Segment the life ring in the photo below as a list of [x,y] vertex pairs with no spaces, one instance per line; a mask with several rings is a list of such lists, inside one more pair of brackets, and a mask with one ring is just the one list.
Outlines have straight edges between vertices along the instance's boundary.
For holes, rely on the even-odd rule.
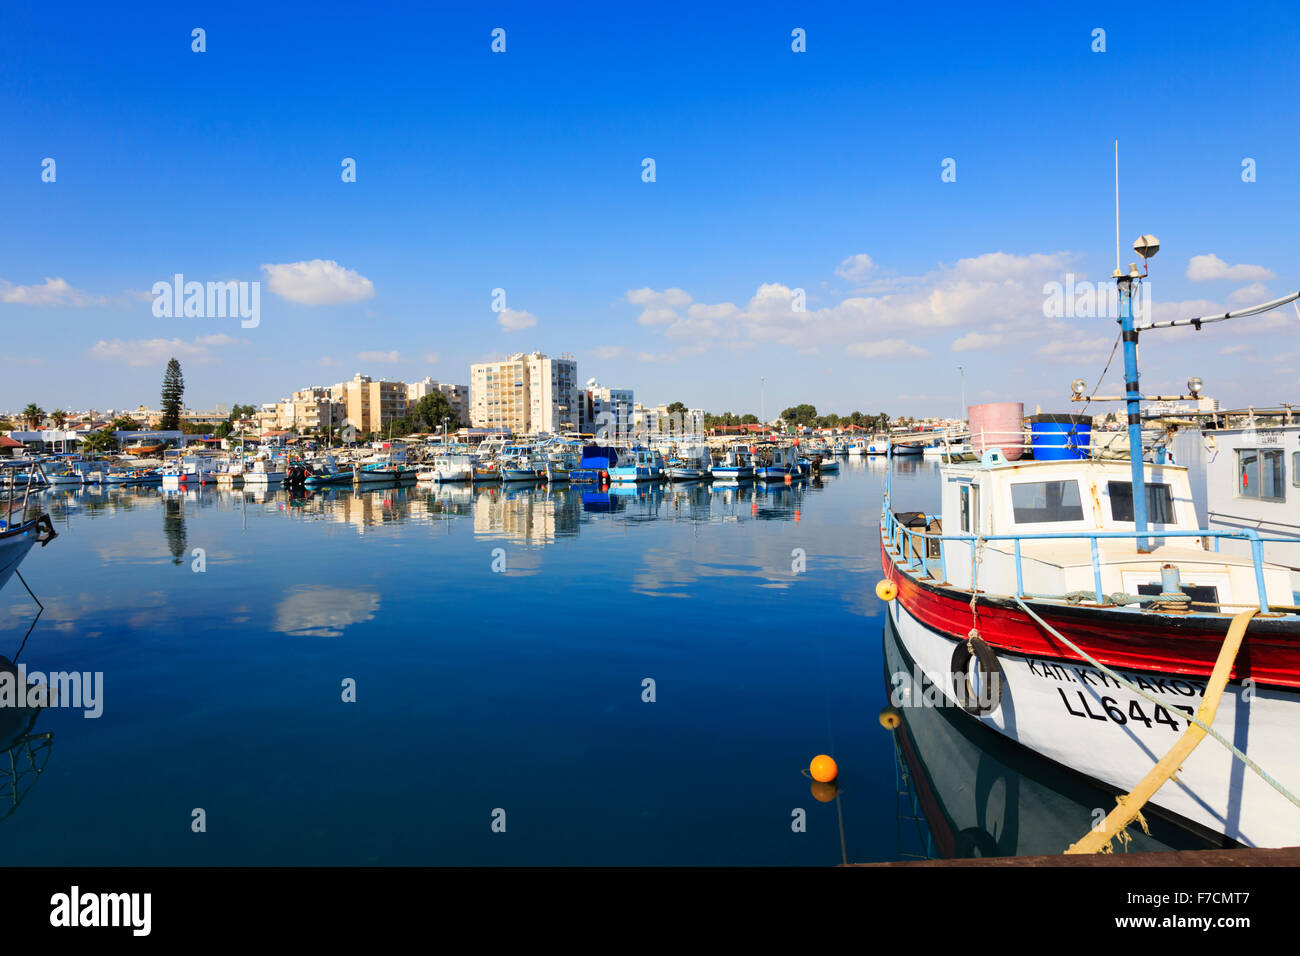
[[[979,716],[991,714],[1000,707],[1005,674],[994,652],[981,637],[976,636],[958,642],[951,658],[950,671],[952,676],[954,699],[967,713]],[[985,692],[982,697],[971,685],[969,669],[972,658],[976,661],[980,683]]]

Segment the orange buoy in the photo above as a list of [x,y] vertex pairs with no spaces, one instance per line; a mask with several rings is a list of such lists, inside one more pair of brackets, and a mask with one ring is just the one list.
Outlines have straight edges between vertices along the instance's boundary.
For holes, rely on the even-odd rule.
[[830,756],[822,754],[813,758],[809,768],[810,774],[814,780],[820,783],[830,783],[836,779],[838,772],[837,764]]
[[814,781],[811,785],[811,795],[819,802],[824,803],[828,803],[835,799],[838,788],[836,783],[825,783]]
[[900,712],[895,708],[891,706],[886,706],[879,712],[879,721],[882,727],[888,730],[895,730],[901,725],[902,721]]
[[799,509],[795,509],[794,514],[794,520],[798,523],[801,519],[801,512]]

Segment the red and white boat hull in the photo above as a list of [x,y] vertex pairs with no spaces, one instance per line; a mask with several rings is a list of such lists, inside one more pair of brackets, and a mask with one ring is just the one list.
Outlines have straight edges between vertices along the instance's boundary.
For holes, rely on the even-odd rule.
[[[1051,623],[1109,667],[1162,702],[1160,707],[1124,688],[1050,637],[1023,610],[980,604],[979,633],[995,653],[1003,674],[1000,700],[992,707],[967,706],[969,716],[1047,758],[1127,794],[1173,745],[1188,725],[1179,713],[1194,713],[1200,704],[1221,635],[1171,632],[1159,635],[1157,622],[1144,622],[1148,635],[1126,629],[1115,636],[1113,648],[1104,641],[1104,628],[1077,610]],[[1246,846],[1274,847],[1300,844],[1300,811],[1220,744],[1208,737],[1196,748],[1177,775],[1161,787],[1150,804]],[[1270,640],[1267,627],[1252,647],[1249,633],[1212,726],[1294,793],[1300,790],[1300,688],[1294,681],[1295,652],[1286,641]],[[970,608],[940,587],[929,587],[899,570],[883,551],[885,573],[899,586],[899,595],[886,606],[909,657],[945,695],[944,706],[959,706],[966,674],[954,681],[954,656],[971,626]],[[1111,631],[1118,613],[1108,613]]]

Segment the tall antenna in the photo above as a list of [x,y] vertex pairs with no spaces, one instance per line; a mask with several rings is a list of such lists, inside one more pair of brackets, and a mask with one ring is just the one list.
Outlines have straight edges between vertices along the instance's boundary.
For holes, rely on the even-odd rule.
[[1115,232],[1116,254],[1116,274],[1118,275],[1121,267],[1120,262],[1119,213],[1119,188],[1118,165],[1118,139],[1116,138],[1114,142],[1115,196]]

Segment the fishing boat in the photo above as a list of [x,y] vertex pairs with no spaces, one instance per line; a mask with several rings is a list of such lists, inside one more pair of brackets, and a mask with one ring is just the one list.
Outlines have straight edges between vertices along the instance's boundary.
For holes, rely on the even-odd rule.
[[546,479],[550,484],[570,482],[572,474],[580,468],[580,460],[578,452],[567,448],[562,451],[549,453],[546,457]]
[[[5,508],[0,523],[0,589],[7,583],[34,545],[39,544],[43,547],[57,536],[48,513],[43,511],[31,518],[26,517],[28,500],[33,484],[29,481],[20,486],[15,482],[20,470],[30,468],[38,475],[41,470],[40,464],[0,462],[0,490],[4,495]],[[18,487],[23,487],[22,495],[18,494]]]
[[544,456],[528,446],[512,446],[504,450],[501,460],[501,481],[506,482],[518,482],[537,481],[546,478],[546,464]]
[[209,483],[214,480],[210,467],[204,460],[196,456],[186,456],[167,462],[160,471],[162,488],[175,490],[181,488],[195,487]]
[[259,458],[253,462],[251,466],[246,468],[243,473],[244,486],[256,488],[261,487],[263,488],[284,483],[286,472],[282,465],[273,462],[265,458]]
[[617,463],[609,469],[610,480],[612,484],[632,484],[649,481],[655,481],[664,477],[664,463],[662,455],[657,449],[638,447],[621,452]]
[[570,481],[598,484],[606,483],[609,478],[609,469],[618,462],[619,448],[610,445],[588,444],[581,449],[578,467],[570,472]]
[[85,483],[85,476],[80,472],[70,468],[66,468],[61,470],[48,472],[46,476],[47,485],[51,487],[79,486]]
[[755,457],[754,468],[754,477],[761,481],[783,480],[787,477],[798,477],[800,469],[798,462],[797,450],[791,446],[777,445],[758,446]]
[[[899,721],[892,734],[899,780],[899,855],[935,859],[958,859],[1060,854],[1094,818],[1094,808],[1113,805],[1114,792],[1035,755],[970,720],[956,708],[924,706],[925,699],[936,700],[941,694],[907,656],[891,620],[886,618],[883,640],[885,681],[888,695]],[[1131,827],[1128,853],[1207,848],[1211,843],[1151,813],[1144,827]],[[924,828],[913,825],[923,817]]]
[[712,456],[710,448],[704,444],[698,445],[682,446],[676,453],[668,458],[665,468],[665,475],[671,481],[690,481],[711,478]]
[[166,448],[166,442],[154,440],[141,439],[123,448],[123,454],[139,457],[146,457],[158,454]]
[[309,470],[305,477],[304,482],[305,487],[312,488],[334,485],[345,485],[353,483],[353,469],[340,467],[333,455],[326,455],[308,464]]
[[412,480],[416,478],[417,471],[403,462],[397,461],[377,461],[355,466],[353,474],[353,480],[356,485],[367,485],[391,483],[396,483],[406,480]]
[[449,452],[437,455],[430,466],[417,472],[417,480],[421,482],[430,482],[449,483],[467,481],[472,481],[478,460],[476,456],[465,452],[453,453]]
[[[1136,324],[1132,313],[1134,286],[1147,276],[1133,265],[1126,274],[1117,268],[1129,429],[1129,461],[1092,457],[1083,436],[1043,457],[1008,459],[1002,448],[985,448],[979,461],[940,464],[941,510],[936,514],[893,510],[892,471],[887,472],[880,542],[884,579],[877,588],[907,655],[943,695],[943,703],[1038,754],[1125,794],[1141,789],[1147,809],[1228,842],[1248,846],[1292,846],[1300,829],[1300,764],[1294,730],[1300,723],[1300,616],[1287,567],[1264,560],[1264,546],[1273,539],[1252,528],[1214,530],[1199,526],[1187,469],[1143,448],[1137,346],[1140,331],[1213,322],[1255,314],[1300,298],[1300,292],[1263,305],[1211,317]],[[1141,805],[1139,801],[1120,805],[1096,832],[1080,833],[1079,846],[1098,848]],[[1184,737],[1194,717],[1222,739]],[[1133,247],[1146,260],[1159,248],[1155,238],[1144,235]],[[1233,539],[1249,543],[1248,555],[1221,547]],[[1248,765],[1230,748],[1245,752],[1255,766]]]
[[710,472],[714,479],[736,481],[754,478],[753,447],[738,444],[733,446],[726,451],[720,461],[711,466]]

